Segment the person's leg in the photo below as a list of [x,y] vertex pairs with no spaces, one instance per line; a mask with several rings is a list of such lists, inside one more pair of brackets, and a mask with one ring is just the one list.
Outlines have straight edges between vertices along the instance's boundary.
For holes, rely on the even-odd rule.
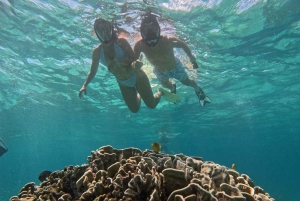
[[186,77],[188,78],[180,82],[187,86],[190,86],[194,88],[200,104],[203,106],[207,104],[207,103],[211,103],[211,100],[203,91],[196,83],[196,82],[188,77]]
[[188,77],[186,79],[181,81],[181,83],[187,86],[189,86],[193,87],[196,92],[200,92],[200,90],[202,90],[197,84],[195,81]]
[[170,90],[172,93],[175,92],[176,88],[175,84],[172,83],[170,77],[169,72],[163,72],[159,70],[154,68],[153,72],[156,76],[161,85],[165,88],[171,89]]
[[177,57],[176,59],[177,65],[172,71],[172,77],[178,80],[183,84],[187,86],[190,86],[194,88],[197,93],[200,89],[200,88],[195,81],[188,77],[186,70],[185,72],[185,67],[182,63]]
[[180,81],[181,81],[181,83],[187,86],[189,86],[193,87],[198,98],[200,104],[203,106],[207,103],[211,103],[211,102],[210,98],[206,96],[201,88],[197,84],[194,80],[188,77],[187,72],[186,74],[183,64],[179,61],[181,60],[177,60],[177,65],[174,72],[174,78]]
[[153,109],[156,107],[160,100],[161,96],[161,92],[158,92],[153,95],[153,94],[149,80],[147,76],[144,71],[140,69],[135,73],[137,73],[136,88],[141,97],[147,106],[148,107],[152,109]]
[[136,88],[132,87],[129,87],[119,84],[120,89],[124,100],[127,106],[133,113],[137,113],[139,111],[140,105],[141,103],[139,94],[137,92]]
[[172,79],[169,79],[165,82],[160,82],[163,87],[166,88],[170,89],[171,94],[172,93],[176,90],[175,86],[176,85],[172,83],[171,80]]

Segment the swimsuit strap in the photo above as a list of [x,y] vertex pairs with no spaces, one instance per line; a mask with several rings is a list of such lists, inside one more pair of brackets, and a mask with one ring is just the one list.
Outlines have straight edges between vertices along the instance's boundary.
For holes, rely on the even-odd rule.
[[126,57],[126,56],[122,48],[116,43],[114,43],[114,46],[115,56],[117,59],[121,59]]

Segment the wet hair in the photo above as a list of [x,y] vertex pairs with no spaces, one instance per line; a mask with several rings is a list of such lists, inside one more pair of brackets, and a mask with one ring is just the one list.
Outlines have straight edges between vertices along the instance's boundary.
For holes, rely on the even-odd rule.
[[110,22],[101,18],[97,18],[94,22],[94,31],[97,37],[102,43],[104,42],[98,34],[96,30],[99,25],[102,24],[108,24],[110,25],[112,34],[111,33],[111,38],[109,42],[114,39],[118,38],[116,29],[115,29],[114,25]]

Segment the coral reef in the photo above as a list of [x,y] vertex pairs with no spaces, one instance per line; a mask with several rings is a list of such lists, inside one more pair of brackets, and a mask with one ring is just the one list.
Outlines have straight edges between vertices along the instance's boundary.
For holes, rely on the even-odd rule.
[[211,162],[206,162],[200,157],[190,157],[182,154],[172,155],[158,153],[148,150],[142,151],[136,148],[128,148],[119,150],[109,146],[104,146],[92,152],[88,159],[88,163],[80,166],[70,166],[66,167],[61,171],[52,172],[46,180],[39,185],[36,185],[32,182],[25,185],[17,196],[11,197],[10,201],[78,201],[174,201],[275,201],[261,187],[255,186],[250,177],[244,174],[240,174],[234,170]]

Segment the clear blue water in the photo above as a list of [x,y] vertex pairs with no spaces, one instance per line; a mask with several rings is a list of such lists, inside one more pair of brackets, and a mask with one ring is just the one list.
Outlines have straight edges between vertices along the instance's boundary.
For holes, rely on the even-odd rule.
[[[139,0],[125,1],[63,0],[53,1],[31,0],[26,1],[0,0],[0,51],[0,136],[7,144],[9,151],[0,157],[0,200],[8,200],[12,195],[17,195],[21,187],[32,181],[39,185],[38,176],[42,170],[60,170],[69,165],[82,165],[91,151],[108,144],[119,149],[130,147],[136,147],[142,150],[151,148],[152,141],[159,141],[162,134],[170,138],[166,145],[170,153],[183,153],[187,155],[201,156],[206,160],[230,167],[232,163],[237,163],[237,172],[249,175],[256,185],[260,186],[278,201],[288,201],[297,200],[300,196],[298,184],[300,130],[300,84],[299,80],[300,74],[300,2],[296,0],[237,0],[233,1],[217,0],[201,0],[182,1],[178,0],[150,1],[148,5]],[[162,33],[182,37],[188,42],[200,65],[197,76],[194,72],[190,72],[212,100],[212,104],[202,107],[198,104],[193,90],[178,83],[178,93],[184,98],[179,105],[171,104],[163,99],[155,110],[148,109],[143,103],[138,114],[133,114],[126,108],[113,76],[103,70],[99,70],[96,77],[88,88],[88,95],[82,99],[78,99],[78,91],[82,85],[90,66],[92,49],[98,44],[97,38],[91,33],[93,21],[96,17],[114,18],[131,34],[126,36],[132,45],[139,36],[138,31],[140,10],[150,6],[161,16]],[[152,84],[158,84],[157,80],[149,73]],[[186,59],[183,53],[181,59]]]

